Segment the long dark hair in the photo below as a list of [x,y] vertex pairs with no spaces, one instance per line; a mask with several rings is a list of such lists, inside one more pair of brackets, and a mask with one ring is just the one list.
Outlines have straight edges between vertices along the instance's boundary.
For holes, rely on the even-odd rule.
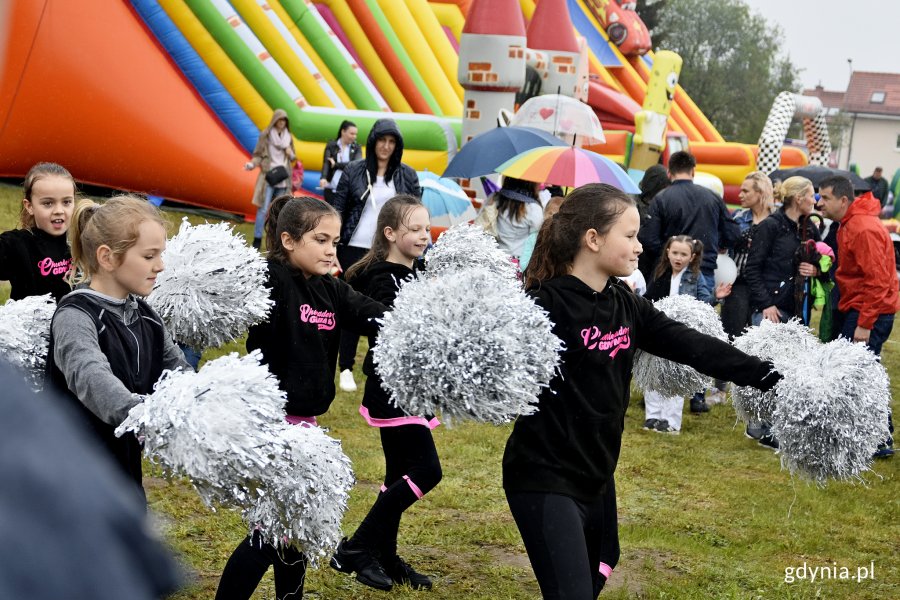
[[321,219],[327,215],[334,215],[340,222],[340,214],[330,205],[323,201],[308,197],[295,197],[286,194],[276,197],[271,204],[265,221],[266,245],[269,258],[273,258],[285,264],[289,262],[285,249],[281,241],[281,234],[286,231],[293,240],[300,240],[304,234],[316,228]]
[[683,243],[688,245],[691,249],[692,254],[687,269],[696,275],[700,273],[700,268],[703,256],[704,245],[700,240],[694,239],[687,235],[677,235],[669,237],[661,251],[661,255],[653,274],[653,279],[657,279],[664,275],[671,267],[667,254],[670,247],[673,243]]
[[[505,177],[501,189],[493,195],[493,200],[497,208],[498,214],[505,214],[513,221],[518,222],[524,219],[528,203],[524,200],[516,199],[515,196],[521,196],[531,198],[536,202],[539,200],[535,191],[535,183],[510,177]],[[504,194],[504,192],[512,192],[511,197]]]
[[390,250],[390,241],[384,236],[384,229],[389,227],[396,231],[409,220],[410,213],[416,208],[424,206],[420,200],[414,196],[405,194],[400,194],[387,201],[379,212],[371,247],[369,251],[358,261],[351,266],[344,275],[348,282],[375,263],[386,260]]
[[351,127],[356,127],[356,124],[354,122],[347,120],[343,120],[340,125],[337,135],[335,139],[339,140],[343,132],[347,129]]
[[556,214],[545,220],[539,232],[529,265],[526,278],[526,288],[552,278],[566,274],[570,271],[574,260],[581,247],[584,234],[590,229],[594,229],[601,236],[606,235],[624,212],[635,205],[633,198],[620,190],[608,184],[587,184],[576,189],[567,195]]

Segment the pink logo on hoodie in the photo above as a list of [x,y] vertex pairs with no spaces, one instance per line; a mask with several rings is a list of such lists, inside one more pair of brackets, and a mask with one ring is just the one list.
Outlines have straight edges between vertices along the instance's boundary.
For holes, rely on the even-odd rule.
[[300,306],[300,318],[302,322],[317,325],[319,330],[333,330],[336,324],[333,312],[316,310],[306,303]]
[[37,264],[42,276],[57,275],[65,274],[70,269],[71,259],[64,259],[57,262],[53,261],[51,257],[46,257],[38,262]]
[[629,348],[631,344],[630,335],[630,328],[622,326],[615,332],[604,333],[596,326],[592,326],[582,330],[581,333],[584,345],[588,350],[609,351],[610,358],[614,358],[620,349],[625,349]]

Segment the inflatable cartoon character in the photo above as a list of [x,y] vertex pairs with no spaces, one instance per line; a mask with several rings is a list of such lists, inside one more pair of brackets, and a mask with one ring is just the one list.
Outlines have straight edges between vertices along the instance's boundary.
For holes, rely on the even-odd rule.
[[635,116],[635,126],[634,145],[630,167],[643,170],[658,162],[660,154],[664,148],[667,123],[671,110],[678,82],[682,61],[680,56],[670,51],[661,51],[656,53],[642,109]]
[[586,5],[594,16],[605,30],[609,38],[625,56],[639,56],[647,53],[652,47],[649,31],[646,26],[635,11],[636,1],[620,0],[585,0]]

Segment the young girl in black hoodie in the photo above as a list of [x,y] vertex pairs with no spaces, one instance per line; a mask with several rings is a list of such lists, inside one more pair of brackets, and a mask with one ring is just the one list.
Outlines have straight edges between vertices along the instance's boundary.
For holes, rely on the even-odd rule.
[[538,413],[517,419],[503,458],[503,482],[511,512],[519,529],[544,598],[596,599],[609,571],[601,572],[604,511],[611,503],[603,498],[611,483],[619,455],[635,351],[641,349],[670,360],[687,364],[708,375],[768,391],[780,377],[770,364],[744,354],[727,343],[701,334],[667,317],[617,279],[634,271],[642,248],[637,239],[640,217],[631,197],[607,184],[589,184],[569,193],[559,212],[541,226],[525,285],[537,304],[548,311],[555,333],[565,345],[559,372],[540,396]]
[[71,257],[66,235],[71,224],[75,205],[75,182],[71,174],[63,167],[55,163],[38,163],[29,170],[24,182],[24,196],[20,217],[20,228],[0,233],[0,280],[7,280],[11,283],[10,298],[14,300],[51,293],[56,301],[72,290],[64,278],[70,269]]
[[[417,572],[397,554],[398,529],[403,512],[438,484],[443,475],[431,431],[440,424],[437,419],[407,415],[392,404],[374,368],[371,348],[375,346],[375,337],[370,335],[369,348],[362,370],[368,376],[360,412],[370,426],[379,428],[385,459],[385,479],[376,502],[351,538],[342,542],[330,563],[333,568],[346,573],[356,572],[358,581],[375,589],[390,590],[394,583],[407,584],[416,589],[431,589],[431,578]],[[401,282],[414,276],[413,264],[424,253],[430,240],[430,221],[428,211],[416,197],[400,195],[389,200],[380,210],[371,250],[346,273],[347,279],[357,290],[392,308]]]
[[[358,293],[343,281],[330,276],[340,235],[341,221],[336,211],[327,203],[311,198],[282,196],[272,201],[266,222],[269,275],[269,285],[274,303],[268,321],[250,328],[246,344],[248,352],[260,348],[265,363],[287,395],[286,421],[303,426],[317,426],[316,417],[326,412],[334,398],[335,390],[333,375],[336,363],[341,329],[346,328],[361,334],[374,334],[377,326],[373,319],[383,315],[385,306]],[[306,556],[291,548],[278,549],[263,542],[257,532],[238,545],[225,567],[216,595],[218,600],[249,599],[270,565],[274,566],[276,598],[301,598],[306,570]]]

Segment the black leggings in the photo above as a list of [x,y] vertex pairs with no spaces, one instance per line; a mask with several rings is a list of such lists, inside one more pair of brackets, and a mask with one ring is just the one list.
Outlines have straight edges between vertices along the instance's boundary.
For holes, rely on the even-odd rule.
[[379,428],[385,457],[386,471],[384,483],[376,501],[352,538],[353,545],[362,545],[387,559],[396,555],[399,525],[403,512],[440,482],[443,474],[430,429],[422,425],[401,425],[403,426]]
[[610,480],[602,497],[595,502],[585,503],[564,495],[540,492],[507,492],[507,501],[521,535],[544,600],[595,600],[619,558],[619,549],[614,481]]
[[259,532],[254,530],[253,535],[248,537],[239,544],[230,557],[223,572],[215,598],[219,600],[249,600],[270,565],[273,566],[275,586],[276,600],[296,600],[302,598],[307,562],[305,555],[292,548],[277,549],[273,545],[262,542]]

